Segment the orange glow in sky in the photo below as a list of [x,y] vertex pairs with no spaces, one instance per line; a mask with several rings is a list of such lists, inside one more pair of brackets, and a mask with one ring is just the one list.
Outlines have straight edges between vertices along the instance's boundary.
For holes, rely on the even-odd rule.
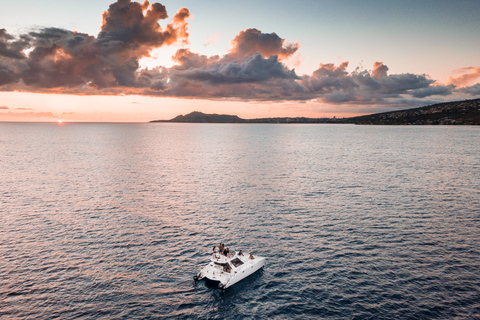
[[[383,6],[349,0],[342,2],[303,2],[293,5],[281,0],[274,6],[259,2],[228,3],[179,1],[149,2],[98,0],[87,9],[59,0],[46,2],[31,2],[27,11],[23,2],[2,3],[0,34],[0,121],[139,122],[171,118],[194,111],[237,115],[246,119],[268,117],[343,117],[412,108],[441,102],[480,98],[480,42],[470,40],[477,37],[479,2],[473,1],[459,5],[449,2],[387,3]],[[12,16],[11,12],[24,12],[21,18]],[[231,11],[243,19],[231,19]]]

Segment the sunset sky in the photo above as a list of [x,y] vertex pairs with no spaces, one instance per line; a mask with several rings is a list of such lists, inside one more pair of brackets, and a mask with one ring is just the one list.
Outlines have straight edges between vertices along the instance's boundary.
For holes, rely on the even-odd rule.
[[30,0],[0,1],[0,121],[57,121],[142,122],[157,119],[168,119],[194,111],[209,113],[234,114],[244,118],[287,116],[326,117],[340,117],[410,108],[446,101],[480,98],[480,0],[365,1],[349,0],[325,1],[222,1],[174,0],[154,2],[87,0]]

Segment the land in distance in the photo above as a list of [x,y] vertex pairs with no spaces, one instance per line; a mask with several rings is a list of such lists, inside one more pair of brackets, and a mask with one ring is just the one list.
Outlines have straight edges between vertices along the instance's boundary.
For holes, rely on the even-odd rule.
[[235,115],[217,114],[207,114],[196,111],[185,115],[181,115],[169,120],[155,120],[150,122],[202,123],[338,123],[361,124],[386,125],[480,125],[480,99],[458,101],[435,104],[418,108],[367,115],[348,118],[318,118],[296,117],[282,117],[268,118],[246,119],[241,118]]

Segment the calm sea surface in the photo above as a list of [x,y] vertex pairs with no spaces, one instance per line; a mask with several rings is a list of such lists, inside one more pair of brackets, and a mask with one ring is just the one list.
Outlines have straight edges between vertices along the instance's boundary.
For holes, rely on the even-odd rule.
[[[0,319],[108,319],[159,318],[192,319],[480,319],[480,127],[225,124],[40,124],[0,123]],[[268,257],[263,270],[225,291],[208,287],[202,282],[195,283],[192,278],[208,261],[210,249],[221,241],[231,248]]]

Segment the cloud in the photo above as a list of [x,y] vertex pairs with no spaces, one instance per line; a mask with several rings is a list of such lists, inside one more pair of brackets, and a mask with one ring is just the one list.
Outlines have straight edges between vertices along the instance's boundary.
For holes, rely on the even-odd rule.
[[205,82],[212,84],[223,84],[246,83],[257,83],[273,79],[299,79],[295,72],[286,68],[283,64],[279,63],[277,56],[273,55],[266,59],[258,52],[252,56],[248,57],[243,61],[225,62],[216,63],[208,67],[204,67],[186,70],[175,76],[196,81]]
[[185,19],[189,17],[188,9],[182,8],[174,17],[172,22],[162,29],[158,21],[168,18],[167,12],[165,7],[159,3],[154,3],[149,7],[149,2],[146,1],[142,4],[128,0],[119,0],[115,3],[111,4],[108,11],[104,12],[101,30],[97,38],[96,45],[101,52],[118,54],[125,53],[127,61],[134,56],[145,56],[153,48],[172,44],[179,40],[183,41],[188,37],[187,26]]
[[389,70],[387,66],[382,63],[384,62],[375,62],[374,65],[371,75],[372,78],[377,79],[381,77],[383,77],[387,75],[387,71]]
[[7,60],[0,57],[0,87],[8,84],[12,84],[17,83],[20,79],[21,78],[19,69],[14,67],[14,64],[12,67],[11,59]]
[[346,70],[349,62],[343,62],[338,67],[331,63],[325,64],[321,63],[318,69],[314,71],[311,76],[304,76],[301,82],[302,88],[303,86],[306,90],[300,94],[305,96],[304,100],[312,99],[316,99],[331,103],[338,103],[356,100],[357,95],[354,93],[360,89],[361,84],[355,80],[356,74],[349,74]]
[[[438,85],[426,75],[409,73],[397,74],[388,74],[389,68],[382,62],[376,61],[371,70],[357,68],[350,72],[348,60],[337,66],[331,63],[320,63],[318,69],[307,75],[298,75],[295,70],[287,67],[288,61],[298,60],[300,44],[289,43],[275,33],[266,33],[254,28],[241,31],[232,40],[232,48],[224,55],[208,56],[193,52],[188,47],[189,33],[187,19],[191,17],[189,9],[181,8],[168,23],[159,23],[169,18],[165,6],[147,1],[140,3],[127,0],[117,0],[104,12],[101,29],[97,36],[58,28],[44,28],[15,37],[0,28],[0,90],[100,95],[136,94],[141,95],[214,99],[235,99],[265,101],[293,100],[298,101],[316,100],[334,104],[393,105],[410,104],[449,95],[456,92],[479,95],[478,85],[456,89],[480,78],[480,68],[469,67],[458,71],[461,75],[450,78],[448,86]],[[171,67],[140,68],[139,59],[147,57],[153,49],[174,44],[181,46],[172,58],[176,64]]]
[[9,110],[10,108],[6,106],[0,106],[0,110]]
[[15,59],[25,59],[26,57],[23,51],[29,46],[29,37],[23,36],[18,39],[7,33],[5,29],[0,29],[0,57],[4,56],[3,57]]
[[314,98],[320,99],[326,102],[335,103],[373,103],[380,102],[385,103],[389,99],[399,100],[404,95],[409,95],[415,97],[426,97],[432,95],[445,94],[447,90],[431,89],[431,85],[435,82],[424,75],[406,74],[399,74],[387,75],[388,67],[381,62],[375,62],[372,71],[362,70],[358,69],[350,73],[347,72],[348,62],[343,62],[338,67],[332,64],[320,64],[320,68],[313,72],[312,76],[303,76],[302,84],[308,89],[308,94]]
[[412,90],[410,93],[413,97],[418,98],[423,98],[428,97],[434,95],[440,95],[444,96],[451,95],[456,86],[452,85],[444,86],[440,85],[436,85],[438,86],[429,86],[424,88]]
[[435,82],[434,80],[428,78],[424,75],[417,75],[408,73],[406,74],[398,74],[386,76],[386,75],[379,78],[377,80],[381,87],[380,92],[388,94],[397,94],[408,93],[409,90],[414,90],[427,88],[427,87]]
[[36,121],[40,120],[49,121],[56,121],[58,118],[58,116],[50,112],[18,112],[11,111],[4,113],[0,113],[0,120],[3,121]]
[[454,71],[454,73],[463,73],[462,75],[455,77],[451,76],[449,77],[447,82],[456,86],[461,87],[466,86],[476,80],[480,78],[480,67],[466,67],[468,68],[464,68]]
[[458,89],[459,92],[467,94],[474,96],[480,95],[480,83],[478,83],[472,86],[466,87],[465,87]]
[[180,63],[171,69],[178,70],[185,70],[189,69],[194,68],[208,67],[216,63],[220,60],[220,56],[214,56],[208,57],[204,55],[200,55],[192,52],[188,49],[179,49],[172,58],[175,62]]
[[[185,8],[180,9],[167,26],[163,29],[157,21],[168,17],[165,7],[157,2],[151,5],[146,1],[142,4],[128,0],[120,0],[110,5],[108,10],[104,12],[101,30],[97,37],[82,33],[56,28],[44,28],[21,36],[16,39],[4,30],[0,31],[0,85],[4,85],[17,83],[19,88],[28,91],[57,88],[51,91],[97,94],[115,91],[107,88],[130,87],[140,87],[145,84],[138,81],[139,58],[146,56],[154,48],[179,42],[186,43],[188,36],[188,25],[185,20],[190,16],[189,11]],[[32,50],[28,55],[24,54],[26,49]]]
[[284,39],[281,39],[276,33],[263,33],[257,29],[252,28],[240,32],[232,41],[233,47],[225,58],[228,61],[235,61],[242,60],[253,55],[258,52],[263,56],[267,58],[273,55],[277,55],[279,60],[286,59],[295,53],[299,47],[298,43],[284,45]]

